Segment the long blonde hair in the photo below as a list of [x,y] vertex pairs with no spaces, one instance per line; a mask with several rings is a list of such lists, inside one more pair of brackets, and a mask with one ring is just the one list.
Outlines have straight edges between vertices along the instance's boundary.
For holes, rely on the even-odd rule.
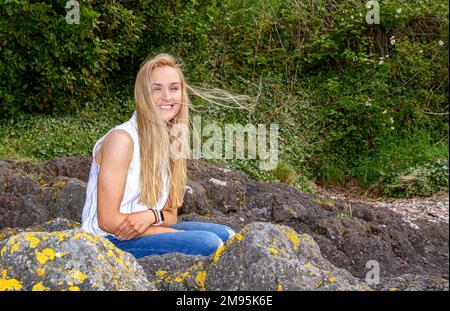
[[[134,95],[136,106],[137,129],[139,138],[141,167],[140,178],[140,202],[150,207],[155,206],[162,190],[162,178],[161,173],[164,165],[168,170],[170,185],[168,204],[169,208],[178,208],[182,206],[187,184],[187,173],[186,156],[192,158],[187,148],[189,144],[187,135],[171,135],[171,128],[175,126],[188,129],[191,122],[189,110],[193,108],[187,92],[188,90],[193,94],[209,102],[215,103],[225,107],[230,107],[217,102],[216,100],[235,103],[239,106],[231,108],[249,109],[252,105],[248,106],[242,105],[241,101],[253,100],[247,95],[235,95],[219,89],[208,89],[187,85],[182,69],[182,63],[167,53],[161,53],[143,62],[138,72],[135,84]],[[168,122],[161,118],[156,105],[152,98],[150,77],[154,69],[167,65],[178,71],[180,79],[182,96],[180,109],[176,116]],[[174,140],[176,140],[181,149],[173,150]]]

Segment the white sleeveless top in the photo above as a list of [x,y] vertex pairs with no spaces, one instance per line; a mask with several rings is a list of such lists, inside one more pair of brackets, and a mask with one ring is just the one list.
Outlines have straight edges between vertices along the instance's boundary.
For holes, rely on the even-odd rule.
[[[138,202],[140,194],[140,150],[137,129],[136,111],[134,111],[132,117],[127,121],[113,128],[95,143],[92,153],[92,160],[89,178],[87,186],[85,202],[82,214],[82,222],[81,229],[91,233],[97,234],[101,236],[105,236],[111,234],[100,229],[98,225],[97,212],[97,183],[100,166],[95,161],[95,155],[105,137],[114,130],[119,129],[127,131],[130,135],[134,144],[133,156],[128,169],[126,183],[123,198],[120,205],[120,213],[128,214],[140,211],[146,210],[150,207],[146,205]],[[167,165],[162,170],[162,180],[166,182],[163,185],[162,193],[155,206],[158,210],[162,210],[168,198],[170,186],[167,171]]]

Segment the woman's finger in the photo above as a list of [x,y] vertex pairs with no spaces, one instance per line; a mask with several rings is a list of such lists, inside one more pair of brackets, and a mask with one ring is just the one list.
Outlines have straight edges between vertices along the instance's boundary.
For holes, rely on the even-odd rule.
[[118,226],[113,234],[116,236],[119,236],[121,232],[127,225],[126,219],[124,220],[123,220],[121,224]]

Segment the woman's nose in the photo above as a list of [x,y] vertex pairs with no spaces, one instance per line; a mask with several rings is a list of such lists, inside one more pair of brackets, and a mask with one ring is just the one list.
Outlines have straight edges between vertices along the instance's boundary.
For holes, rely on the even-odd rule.
[[162,94],[163,92],[162,96],[163,94],[163,99],[172,99],[172,97],[168,88],[164,88]]

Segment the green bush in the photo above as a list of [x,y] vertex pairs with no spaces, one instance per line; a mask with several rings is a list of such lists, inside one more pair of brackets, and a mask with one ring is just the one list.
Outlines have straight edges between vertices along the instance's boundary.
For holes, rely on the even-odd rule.
[[80,24],[70,24],[66,22],[66,1],[62,0],[56,1],[0,0],[0,44],[1,48],[0,61],[0,83],[1,117],[6,118],[17,115],[17,111],[32,112],[59,113],[70,112],[83,106],[85,101],[96,101],[100,92],[104,91],[111,71],[119,69],[119,59],[132,52],[142,33],[142,21],[129,10],[123,7],[119,2],[103,1],[89,1],[80,3]]
[[393,174],[388,174],[383,181],[383,195],[390,197],[405,197],[419,194],[420,195],[432,195],[443,190],[449,189],[449,163],[448,159],[440,159],[432,163],[427,163],[423,165],[417,165],[408,169],[404,172]]

